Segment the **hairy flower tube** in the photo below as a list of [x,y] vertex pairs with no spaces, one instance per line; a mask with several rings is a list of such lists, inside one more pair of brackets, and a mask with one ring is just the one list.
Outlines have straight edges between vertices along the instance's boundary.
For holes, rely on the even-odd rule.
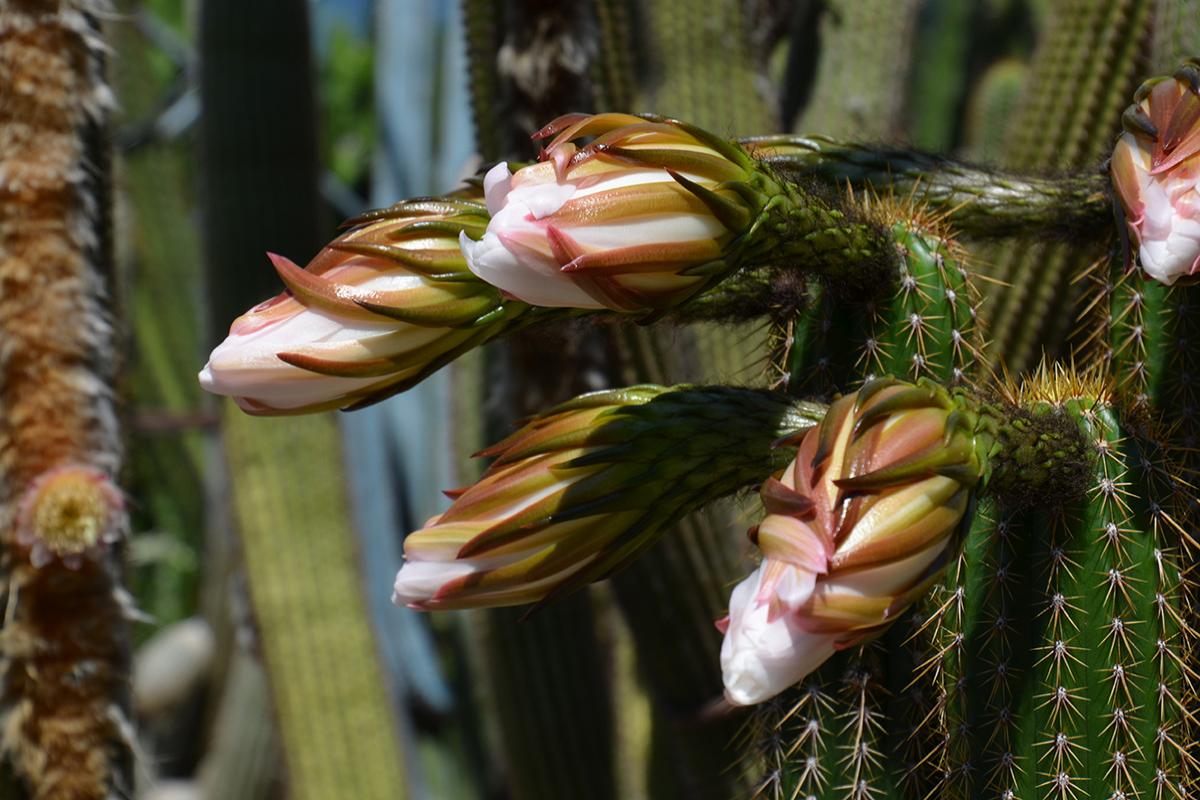
[[1124,132],[1119,138],[1111,162],[1112,179],[1124,213],[1126,225],[1136,244],[1140,264],[1148,276],[1169,285],[1182,277],[1200,272],[1200,62],[1193,60],[1182,65],[1171,78],[1152,79],[1141,86],[1123,117]]
[[732,590],[728,616],[717,623],[725,634],[720,656],[727,699],[738,706],[763,702],[798,682],[839,650],[877,635],[931,586],[952,552],[955,533],[968,507],[970,492],[983,473],[975,441],[976,416],[959,408],[955,398],[936,386],[878,379],[833,403],[823,421],[802,436],[796,458],[779,477],[767,480],[760,491],[767,515],[750,533],[764,557],[758,568]]
[[199,378],[203,387],[213,393],[232,396],[243,410],[256,414],[289,414],[351,407],[379,400],[413,385],[461,353],[502,332],[529,307],[506,299],[468,271],[457,242],[460,234],[481,232],[487,223],[487,212],[479,203],[451,198],[407,201],[352,221],[352,227],[320,251],[304,270],[282,256],[270,256],[288,291],[249,310],[232,323],[228,337],[213,351]]
[[538,306],[600,309],[649,314],[677,306],[738,268],[799,255],[812,257],[814,271],[831,255],[851,261],[875,258],[884,251],[863,224],[846,221],[844,214],[770,174],[738,145],[676,120],[611,113],[560,117],[534,136],[550,140],[539,162],[510,173],[506,164],[499,164],[485,176],[485,196],[492,219],[481,237],[464,231],[461,244],[472,272],[513,297]]
[[540,416],[482,454],[496,459],[477,483],[455,494],[450,508],[404,540],[405,563],[396,577],[393,601],[422,610],[542,603],[614,573],[640,554],[670,524],[704,504],[761,480],[786,462],[792,450],[774,447],[779,438],[811,426],[824,408],[765,391],[725,388],[674,388],[643,386],[584,395]]

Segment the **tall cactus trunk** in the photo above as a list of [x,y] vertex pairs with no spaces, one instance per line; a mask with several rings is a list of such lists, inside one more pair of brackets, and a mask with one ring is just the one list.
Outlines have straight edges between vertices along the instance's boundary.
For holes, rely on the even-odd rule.
[[113,390],[117,364],[109,305],[112,269],[107,120],[112,101],[105,79],[105,48],[97,26],[106,5],[82,0],[21,0],[0,8],[0,297],[0,408],[0,455],[6,605],[3,650],[3,747],[32,798],[127,798],[133,790],[133,755],[128,691],[131,601],[122,587],[121,541],[128,530],[125,506],[116,483],[121,464],[121,441]]
[[[584,592],[521,622],[520,615],[504,610],[482,612],[477,619],[486,697],[503,735],[497,745],[510,790],[516,800],[550,800],[584,787],[577,776],[588,775],[585,797],[600,800],[615,797],[612,687],[601,644],[607,621]],[[484,159],[527,159],[535,155],[530,133],[559,114],[590,109],[594,99],[588,80],[598,48],[590,3],[565,3],[558,0],[511,0],[501,4],[464,0],[464,15],[478,144]],[[588,385],[585,372],[602,375],[607,371],[607,353],[597,332],[562,325],[551,331],[516,335],[508,341],[489,345],[489,365],[484,376],[490,413],[483,426],[490,441],[508,433],[508,422],[597,385]],[[556,702],[530,703],[534,695],[556,697]],[[547,752],[556,755],[547,765]]]
[[979,517],[967,541],[962,592],[965,622],[958,650],[962,667],[951,676],[959,687],[958,759],[950,767],[965,779],[951,785],[951,797],[1003,794],[1028,797],[1051,789],[1062,795],[1128,796],[1147,791],[1162,797],[1184,795],[1184,763],[1193,759],[1182,727],[1188,714],[1183,703],[1192,690],[1183,657],[1191,643],[1183,615],[1178,534],[1166,520],[1181,509],[1154,475],[1165,457],[1153,444],[1139,438],[1104,397],[1084,388],[1059,402],[1066,413],[1079,424],[1096,449],[1093,481],[1079,500],[1060,508],[1014,512],[990,505]]
[[[1053,6],[1027,78],[1024,96],[1007,129],[1008,141],[1001,158],[1004,164],[1025,169],[1057,170],[1092,167],[1108,153],[1123,109],[1146,62],[1145,53],[1153,21],[1150,0],[1061,0]],[[1103,275],[1107,243],[1102,240],[1085,249],[1056,243],[988,252],[982,260],[994,264],[990,275],[1011,288],[993,294],[982,310],[993,342],[992,357],[1002,359],[1014,372],[1031,368],[1044,353],[1052,358],[1067,353],[1059,345],[1070,334],[1083,284],[1079,277],[1093,264]]]
[[[336,422],[327,416],[273,424],[252,421],[231,409],[222,419],[230,496],[255,619],[292,797],[402,798],[407,796],[406,762],[366,606],[348,501]],[[243,310],[278,291],[264,254],[271,247],[305,258],[316,251],[324,237],[317,183],[317,147],[307,4],[301,2],[253,4],[211,0],[203,5],[200,21],[204,227],[210,306],[216,331]]]

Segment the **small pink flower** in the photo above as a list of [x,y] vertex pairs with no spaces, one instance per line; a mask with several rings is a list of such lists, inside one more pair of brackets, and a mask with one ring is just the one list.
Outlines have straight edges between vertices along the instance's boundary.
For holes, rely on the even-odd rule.
[[1139,262],[1147,275],[1170,286],[1181,277],[1196,274],[1200,269],[1200,77],[1200,65],[1190,61],[1177,71],[1175,77],[1148,82],[1138,92],[1135,103],[1126,111],[1123,119],[1126,130],[1119,139],[1112,158],[1111,171],[1117,194],[1122,204],[1128,228],[1138,247]]
[[767,480],[761,493],[767,515],[751,533],[764,557],[759,567],[733,590],[728,616],[717,624],[725,633],[720,657],[727,697],[733,704],[748,705],[765,701],[803,679],[835,652],[878,634],[925,591],[947,559],[955,531],[967,508],[969,491],[980,472],[972,436],[955,422],[952,404],[935,389],[890,381],[877,381],[834,403],[822,423],[804,435],[796,458],[779,479]]
[[16,527],[16,543],[28,550],[31,563],[36,567],[43,567],[58,557],[68,568],[78,569],[86,558],[94,558],[108,546],[120,540],[126,529],[124,496],[106,473],[93,467],[80,464],[66,464],[49,470],[38,476],[24,492],[18,504]]
[[[538,136],[554,136],[539,162],[510,174],[506,164],[498,164],[485,176],[485,195],[492,220],[478,242],[464,233],[461,246],[473,273],[517,299],[539,306],[642,311],[673,306],[702,288],[722,261],[725,246],[748,226],[752,216],[736,192],[720,184],[744,178],[749,158],[695,131],[672,122],[615,114],[564,117],[548,125]],[[573,140],[588,136],[598,137],[581,149]]]

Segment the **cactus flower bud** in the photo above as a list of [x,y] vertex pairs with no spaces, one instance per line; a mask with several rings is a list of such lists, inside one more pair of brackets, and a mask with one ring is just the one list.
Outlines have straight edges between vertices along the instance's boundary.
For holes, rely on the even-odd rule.
[[464,200],[414,200],[366,215],[319,253],[304,270],[282,256],[270,256],[288,291],[249,310],[232,323],[228,337],[213,351],[199,378],[205,390],[233,397],[244,411],[259,414],[303,413],[370,403],[411,386],[462,352],[499,333],[528,307],[504,300],[494,288],[476,279],[466,268],[457,240],[461,232],[482,230],[488,219],[482,205]]
[[959,409],[954,398],[939,388],[880,379],[835,402],[820,425],[804,434],[796,458],[778,479],[768,479],[760,492],[767,514],[751,533],[764,557],[759,567],[732,591],[728,616],[717,624],[726,633],[720,653],[727,700],[740,706],[762,702],[801,680],[835,652],[877,635],[925,591],[951,555],[955,532],[968,507],[969,492],[983,474],[974,438],[975,416]]
[[[676,306],[741,267],[800,254],[812,257],[816,271],[824,254],[854,260],[878,244],[860,223],[848,223],[843,214],[769,174],[738,145],[676,120],[611,113],[564,116],[546,126],[534,138],[552,138],[539,161],[510,174],[506,164],[497,165],[485,177],[485,195],[492,218],[481,238],[464,231],[461,246],[473,273],[510,295],[533,305],[652,313]],[[582,137],[596,137],[587,144],[577,144]]]
[[504,441],[483,453],[496,459],[478,482],[458,494],[447,511],[405,539],[405,562],[395,580],[394,602],[421,609],[436,609],[512,605],[546,601],[615,572],[641,553],[667,526],[701,505],[758,481],[786,463],[786,453],[773,447],[780,436],[810,426],[823,409],[768,392],[730,388],[682,389],[643,386],[584,395],[537,418]]
[[1178,69],[1173,78],[1154,79],[1142,85],[1123,117],[1124,132],[1118,140],[1111,162],[1112,177],[1130,233],[1137,244],[1140,264],[1149,276],[1170,286],[1181,277],[1200,272],[1200,62],[1190,60]]

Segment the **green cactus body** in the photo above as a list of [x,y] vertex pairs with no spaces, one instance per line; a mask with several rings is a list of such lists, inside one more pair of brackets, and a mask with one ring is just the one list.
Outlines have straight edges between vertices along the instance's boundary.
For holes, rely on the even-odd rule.
[[[1197,407],[1200,362],[1195,345],[1200,332],[1200,295],[1197,288],[1182,283],[1169,287],[1143,277],[1140,270],[1129,270],[1109,283],[1112,298],[1109,331],[1112,356],[1112,372],[1123,395],[1139,409],[1142,439],[1150,442],[1156,436],[1167,444],[1156,447],[1144,444],[1145,493],[1152,501],[1149,506],[1154,524],[1178,542],[1175,549],[1184,563],[1193,564],[1200,550],[1200,528],[1194,509],[1194,476],[1200,466],[1200,414]],[[1194,580],[1185,580],[1180,591],[1179,634],[1190,660],[1195,658],[1194,630],[1200,620],[1197,589]],[[1197,699],[1191,690],[1182,693],[1187,712],[1182,719],[1182,731],[1174,740],[1187,745],[1189,755],[1180,758],[1186,783],[1194,782],[1198,767],[1192,754],[1197,737],[1196,718]],[[1180,673],[1185,684],[1191,685],[1191,667]]]
[[[954,638],[962,603],[943,608],[918,610],[905,616],[882,637],[835,658],[794,691],[778,699],[757,714],[749,744],[763,754],[761,789],[772,797],[861,798],[923,797],[932,773],[943,770],[946,719],[951,713],[947,699],[955,695],[944,686],[957,670],[943,641]],[[813,310],[795,321],[781,356],[790,376],[789,389],[795,393],[828,395],[848,389],[866,377],[888,374],[908,379],[931,378],[941,383],[962,381],[976,359],[979,333],[974,312],[975,295],[959,247],[943,230],[909,215],[891,212],[896,221],[887,226],[898,257],[895,287],[886,298],[858,305],[838,298],[834,287],[812,286]]]
[[[1097,339],[1102,331],[1107,331],[1108,349],[1104,354],[1110,361],[1117,391],[1129,402],[1142,407],[1152,400],[1157,408],[1171,409],[1175,407],[1171,382],[1163,381],[1171,367],[1171,351],[1187,340],[1188,318],[1177,308],[1190,292],[1184,287],[1172,288],[1155,281],[1145,279],[1139,270],[1126,270],[1117,265],[1096,301],[1098,307],[1106,295],[1109,299],[1108,314],[1102,324],[1093,329]],[[1187,358],[1186,347],[1179,354]]]
[[[1030,70],[1020,112],[1010,119],[1002,162],[1026,169],[1059,169],[1088,166],[1102,158],[1111,143],[1110,135],[1136,79],[1143,41],[1150,35],[1152,2],[1148,0],[1067,0],[1054,4]],[[986,258],[993,266],[992,276],[1009,285],[1004,293],[993,293],[983,315],[995,344],[994,355],[1002,354],[1009,369],[1027,369],[1068,335],[1079,290],[1075,277],[1103,255],[1103,248],[1050,245],[993,250]]]
[[1064,410],[1096,445],[1093,477],[1083,497],[1065,507],[1007,514],[992,501],[985,502],[964,543],[962,576],[954,590],[963,600],[961,639],[957,662],[943,661],[948,683],[960,695],[950,701],[949,754],[939,797],[1093,797],[1174,796],[1180,785],[1182,757],[1176,747],[1182,700],[1179,567],[1173,559],[1175,533],[1158,519],[1164,506],[1155,501],[1158,483],[1146,467],[1144,446],[1124,430],[1114,408],[1089,398],[1067,400]]
[[789,348],[780,355],[789,376],[792,392],[828,395],[870,376],[887,375],[909,379],[927,377],[944,382],[961,382],[975,361],[980,344],[974,305],[976,298],[960,247],[946,234],[918,220],[900,220],[890,225],[891,238],[899,256],[894,290],[883,300],[859,305],[840,300],[831,288],[813,287],[813,312],[794,324]]

